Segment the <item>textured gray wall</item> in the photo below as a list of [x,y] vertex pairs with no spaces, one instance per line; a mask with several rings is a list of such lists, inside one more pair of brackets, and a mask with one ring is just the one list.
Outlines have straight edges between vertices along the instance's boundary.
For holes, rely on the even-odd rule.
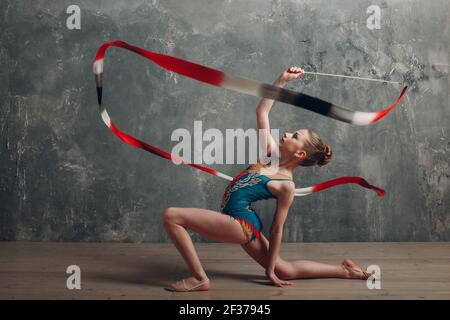
[[[315,129],[335,150],[332,163],[322,168],[300,168],[295,175],[296,186],[306,186],[343,175],[359,175],[388,190],[385,198],[355,186],[343,186],[294,200],[285,228],[284,241],[448,241],[450,237],[449,143],[450,127],[448,66],[449,62],[448,0],[362,1],[273,1],[263,0],[142,1],[49,1],[1,0],[0,5],[0,240],[168,242],[161,221],[161,213],[168,205],[218,209],[226,181],[186,167],[176,167],[172,163],[122,143],[105,127],[98,113],[91,64],[97,48],[105,41],[120,39],[150,50],[177,56],[234,74],[271,83],[284,67],[295,65],[324,72],[354,74],[373,77],[389,76],[394,79],[414,83],[403,103],[382,122],[366,127],[351,126],[277,102],[271,114],[271,125],[284,131],[307,127]],[[114,122],[124,131],[169,150],[176,144],[169,137],[176,128],[193,129],[193,120],[203,120],[203,129],[254,128],[257,98],[212,87],[172,74],[129,52],[113,48],[108,53],[105,65],[105,103]],[[402,87],[362,81],[308,76],[288,87],[358,110],[375,111],[395,100]],[[381,30],[368,30],[366,9],[371,3],[382,7]],[[81,7],[81,30],[67,30],[66,9],[72,3]],[[268,231],[276,201],[262,201],[256,205]],[[214,165],[213,167],[231,175],[237,174],[246,165]]]

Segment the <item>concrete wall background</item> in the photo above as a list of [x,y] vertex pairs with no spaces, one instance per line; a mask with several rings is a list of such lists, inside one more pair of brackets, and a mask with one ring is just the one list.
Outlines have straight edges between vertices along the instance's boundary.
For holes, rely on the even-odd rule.
[[[91,64],[97,48],[105,41],[120,39],[147,49],[180,57],[231,73],[271,83],[284,67],[295,65],[324,72],[355,74],[373,77],[389,76],[394,80],[406,80],[414,84],[401,106],[379,123],[368,127],[350,126],[277,102],[271,114],[271,126],[283,131],[309,127],[317,131],[334,149],[333,162],[323,168],[303,168],[297,171],[295,181],[299,187],[346,175],[359,175],[386,189],[387,196],[380,198],[370,191],[354,186],[342,186],[296,200],[291,209],[285,228],[284,240],[298,242],[323,241],[448,241],[450,237],[450,193],[449,184],[450,125],[448,64],[449,60],[449,5],[447,0],[363,1],[263,1],[259,0],[145,1],[24,1],[1,0],[0,8],[0,240],[157,242],[168,240],[161,223],[161,212],[168,206],[200,207],[218,210],[226,181],[197,171],[189,167],[176,167],[170,162],[124,144],[105,127],[98,113]],[[105,103],[112,118],[121,130],[168,150],[176,144],[169,139],[173,130],[184,127],[192,132],[194,120],[203,120],[203,129],[254,128],[257,98],[215,88],[170,73],[139,57],[119,49],[110,49],[105,62]],[[402,87],[369,82],[309,76],[288,87],[358,110],[375,111],[395,100]],[[368,30],[366,9],[373,3],[382,8],[381,30]],[[81,30],[68,30],[66,9],[72,3],[81,7]],[[263,201],[255,205],[268,231],[276,201]],[[212,165],[219,170],[234,176],[246,165]]]

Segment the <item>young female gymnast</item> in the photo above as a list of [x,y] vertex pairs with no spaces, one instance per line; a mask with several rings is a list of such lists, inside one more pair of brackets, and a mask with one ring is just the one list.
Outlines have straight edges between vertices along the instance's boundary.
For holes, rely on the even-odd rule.
[[[268,133],[266,137],[267,152],[268,156],[278,146],[279,160],[278,170],[275,174],[259,161],[236,176],[226,189],[224,194],[220,212],[198,208],[168,208],[164,210],[163,217],[164,226],[173,242],[185,261],[191,273],[190,277],[169,285],[166,289],[172,291],[202,291],[210,289],[210,282],[201,264],[187,229],[191,230],[210,240],[231,243],[237,243],[258,263],[265,269],[265,274],[274,285],[281,287],[294,284],[288,280],[304,278],[343,278],[366,279],[371,275],[346,258],[340,265],[332,265],[305,260],[287,261],[279,257],[283,228],[290,206],[294,198],[295,185],[292,178],[295,170],[300,166],[325,165],[331,160],[332,152],[331,147],[325,144],[315,132],[309,129],[302,129],[295,132],[284,133],[278,145],[270,134],[269,116],[274,100],[263,98],[256,108],[257,125],[259,129],[266,129]],[[251,206],[256,200],[277,198],[277,208],[271,225],[269,241],[262,233],[262,222]],[[284,70],[273,84],[282,88],[290,81],[304,75],[304,70],[295,66]]]

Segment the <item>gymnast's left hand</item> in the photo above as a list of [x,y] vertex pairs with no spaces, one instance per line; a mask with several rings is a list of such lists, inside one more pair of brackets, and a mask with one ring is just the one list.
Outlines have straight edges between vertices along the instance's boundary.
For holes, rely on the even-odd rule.
[[266,276],[271,280],[272,284],[276,286],[281,287],[292,285],[294,285],[294,283],[289,281],[282,280],[278,278],[273,270],[266,269]]

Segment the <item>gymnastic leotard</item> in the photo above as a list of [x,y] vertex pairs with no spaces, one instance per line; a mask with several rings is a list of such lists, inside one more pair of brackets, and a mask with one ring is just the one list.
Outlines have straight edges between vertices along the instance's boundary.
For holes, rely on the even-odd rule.
[[263,227],[261,220],[256,212],[251,206],[252,203],[258,200],[274,198],[276,197],[268,190],[267,183],[272,180],[284,180],[293,181],[289,179],[271,178],[265,175],[259,173],[261,166],[260,164],[251,165],[235,177],[226,188],[222,199],[221,208],[221,212],[230,216],[240,222],[249,242],[256,238],[259,238]]

